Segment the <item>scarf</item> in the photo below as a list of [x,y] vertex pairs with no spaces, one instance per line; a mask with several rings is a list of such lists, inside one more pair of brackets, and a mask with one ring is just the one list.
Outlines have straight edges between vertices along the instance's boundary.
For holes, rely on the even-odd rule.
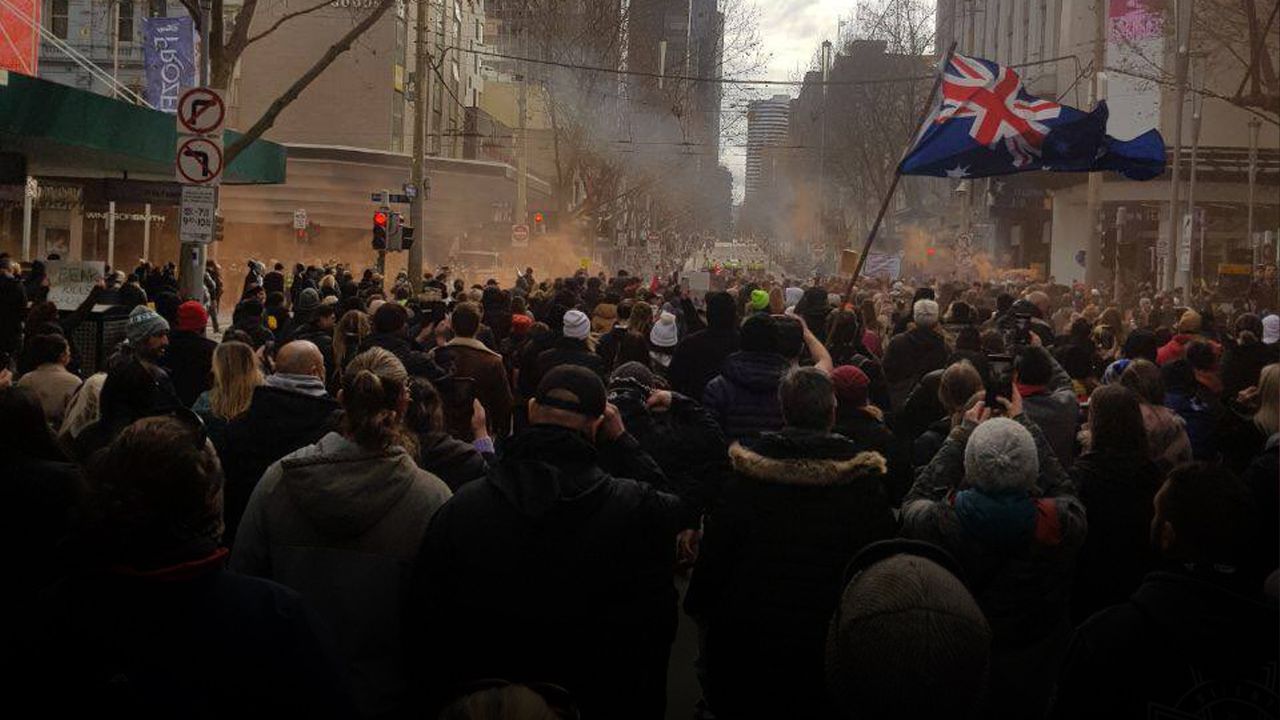
[[269,387],[297,393],[314,397],[327,397],[327,391],[323,380],[310,375],[277,373],[267,377],[265,383]]
[[1015,385],[1020,396],[1024,398],[1031,397],[1037,395],[1045,394],[1047,390],[1047,385],[1036,385],[1017,382]]
[[1037,511],[1033,499],[1024,492],[1007,493],[996,495],[989,495],[977,489],[966,489],[954,495],[953,504],[958,517],[966,532],[987,544],[1003,548],[1029,542],[1035,529]]

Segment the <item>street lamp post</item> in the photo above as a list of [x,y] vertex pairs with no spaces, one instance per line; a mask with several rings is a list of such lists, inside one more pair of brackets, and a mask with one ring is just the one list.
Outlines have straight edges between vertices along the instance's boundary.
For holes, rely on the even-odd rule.
[[[1180,191],[1182,132],[1187,74],[1189,61],[1189,42],[1193,0],[1176,0],[1175,6],[1177,47],[1175,60],[1174,151],[1170,190],[1170,204],[1168,222],[1168,241],[1164,260],[1163,289],[1170,292],[1178,285],[1189,291],[1190,258],[1184,256],[1181,228]],[[1186,237],[1188,254],[1190,238]]]
[[[1195,199],[1198,149],[1202,118],[1203,100],[1203,87],[1205,67],[1205,58],[1197,55],[1192,73],[1193,87],[1191,127],[1191,163],[1187,202],[1190,219],[1189,227],[1190,235],[1187,239],[1188,246],[1195,238],[1197,221]],[[1205,280],[1204,234],[1202,229],[1198,250],[1199,279],[1202,286]]]
[[1256,276],[1260,258],[1260,246],[1256,241],[1254,235],[1256,176],[1258,153],[1258,145],[1261,122],[1258,117],[1254,116],[1249,121],[1248,198],[1247,221],[1247,239],[1251,252],[1252,263],[1251,268],[1251,275]]

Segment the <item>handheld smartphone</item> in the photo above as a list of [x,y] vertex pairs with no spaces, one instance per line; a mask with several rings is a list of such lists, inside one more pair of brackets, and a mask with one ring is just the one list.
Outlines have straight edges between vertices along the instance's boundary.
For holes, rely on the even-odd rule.
[[471,423],[475,396],[475,384],[473,378],[452,376],[443,378],[435,384],[441,398],[446,431],[455,438],[467,441],[472,439]]
[[1012,399],[1013,387],[1013,357],[1008,355],[989,355],[988,359],[989,371],[986,386],[985,405],[994,413],[1003,413],[1004,405],[999,402],[999,398]]

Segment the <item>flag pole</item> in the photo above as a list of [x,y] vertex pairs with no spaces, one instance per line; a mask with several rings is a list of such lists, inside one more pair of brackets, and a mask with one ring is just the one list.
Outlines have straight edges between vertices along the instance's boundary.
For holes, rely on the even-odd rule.
[[929,118],[946,69],[955,51],[957,43],[953,39],[939,65],[928,99],[924,105],[918,121],[899,162],[896,166],[890,185],[871,229],[865,241],[854,272],[849,281],[845,294],[846,302],[851,298],[854,285],[864,266],[869,252],[901,178],[901,164],[917,141],[925,124]]

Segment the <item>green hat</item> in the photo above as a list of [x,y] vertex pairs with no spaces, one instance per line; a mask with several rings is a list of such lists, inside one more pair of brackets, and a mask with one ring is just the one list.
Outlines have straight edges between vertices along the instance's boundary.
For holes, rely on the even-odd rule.
[[750,306],[753,311],[761,311],[767,309],[770,305],[770,297],[768,292],[762,289],[757,289],[752,291],[750,298]]

